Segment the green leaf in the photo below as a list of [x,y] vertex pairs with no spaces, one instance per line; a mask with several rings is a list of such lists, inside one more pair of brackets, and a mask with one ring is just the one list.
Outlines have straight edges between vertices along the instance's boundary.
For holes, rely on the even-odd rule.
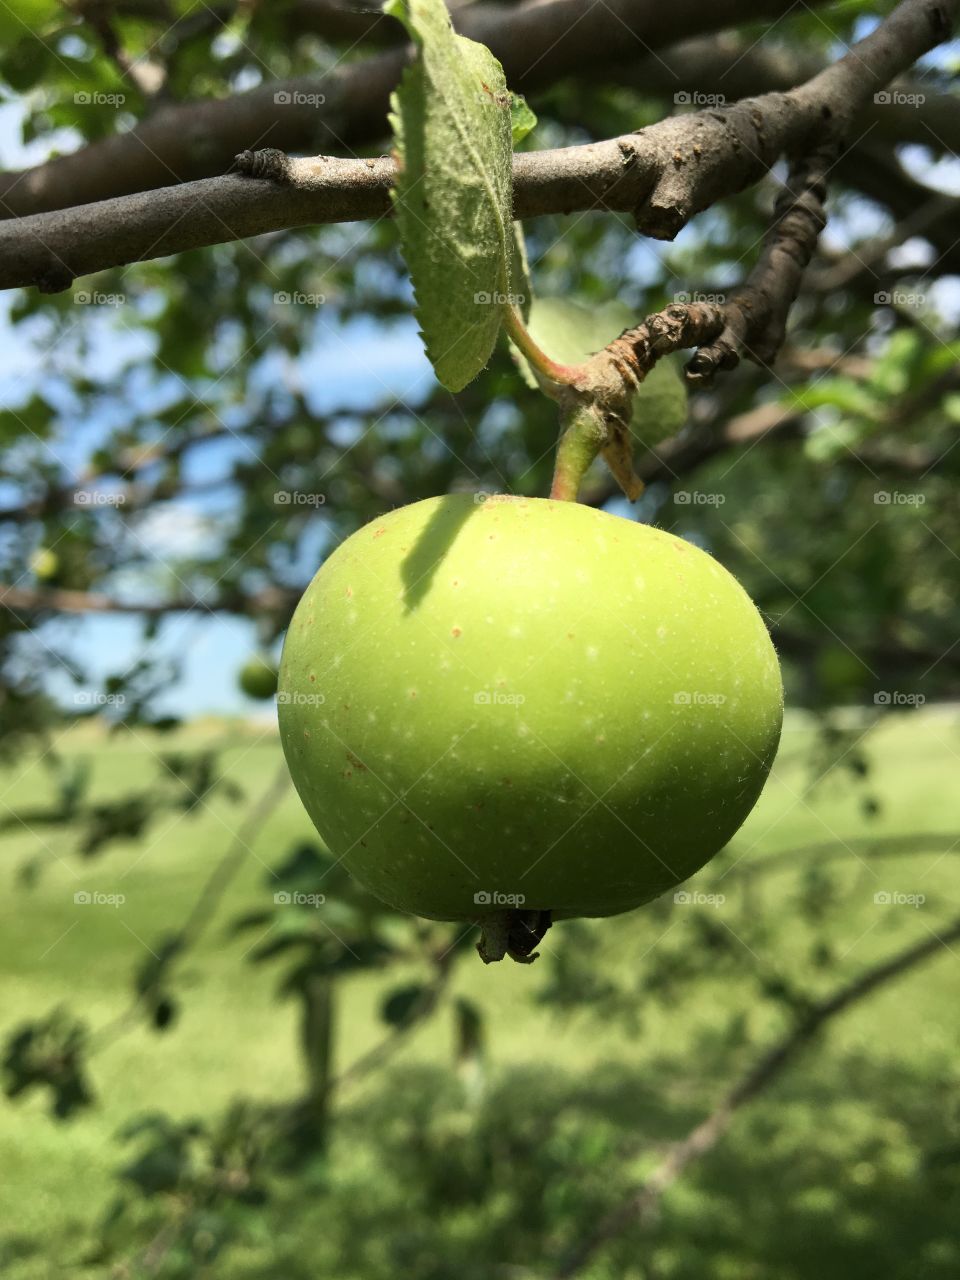
[[[534,299],[529,315],[528,327],[533,338],[553,360],[567,364],[580,364],[601,349],[638,320],[627,305],[616,300],[590,308],[567,298]],[[668,357],[657,362],[642,383],[634,399],[631,426],[634,436],[647,445],[653,445],[679,431],[687,418],[687,396],[678,358]],[[528,362],[514,349],[514,354],[525,380],[534,388],[538,385]]]
[[537,125],[537,117],[527,103],[524,96],[510,93],[510,106],[512,139],[514,146],[524,139]]
[[392,102],[391,119],[401,168],[393,195],[403,252],[414,286],[417,316],[428,354],[440,382],[450,390],[460,390],[481,371],[491,355],[501,323],[497,295],[507,293],[512,219],[512,151],[511,102],[501,65],[485,47],[454,33],[443,0],[387,0],[384,10],[402,21],[418,47],[418,60],[407,69]]

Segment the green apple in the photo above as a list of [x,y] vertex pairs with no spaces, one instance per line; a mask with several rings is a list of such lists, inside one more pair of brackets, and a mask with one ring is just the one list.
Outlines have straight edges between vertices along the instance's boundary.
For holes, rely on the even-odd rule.
[[272,698],[277,690],[278,674],[276,665],[267,655],[255,654],[248,659],[240,670],[237,681],[243,693],[254,699],[263,700]]
[[59,571],[59,558],[56,552],[48,547],[40,547],[32,555],[29,563],[32,571],[39,581],[49,582],[55,579]]
[[284,751],[298,793],[327,846],[368,890],[398,909],[434,919],[491,922],[518,914],[525,922],[628,911],[671,889],[704,865],[732,836],[755,804],[776,753],[783,715],[779,663],[762,619],[737,581],[707,553],[668,533],[571,502],[454,494],[395,510],[352,535],[323,564],[299,603],[285,639],[277,705]]

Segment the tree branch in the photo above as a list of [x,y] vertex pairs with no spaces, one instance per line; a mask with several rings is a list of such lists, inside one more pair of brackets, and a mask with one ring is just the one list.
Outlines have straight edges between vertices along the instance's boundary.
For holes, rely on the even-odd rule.
[[[776,92],[786,92],[812,79],[826,67],[821,55],[807,50],[757,42],[736,32],[684,40],[642,60],[594,71],[593,78],[604,84],[618,84],[654,97],[673,98],[682,93],[695,105],[705,96],[721,102]],[[923,78],[896,78],[890,84],[889,100],[878,103],[870,99],[853,121],[853,136],[869,130],[871,137],[889,144],[913,142],[947,154],[960,152],[960,106],[956,95],[934,91]]]
[[[32,169],[0,175],[0,217],[16,217],[93,202],[223,173],[236,153],[250,146],[266,145],[311,153],[378,142],[385,134],[389,99],[409,56],[406,46],[353,63],[342,63],[325,75],[273,82],[240,95],[170,107],[137,124],[131,131],[90,144],[71,155],[53,159]],[[792,0],[677,0],[666,6],[658,0],[588,0],[530,0],[511,9],[498,4],[470,4],[454,16],[459,32],[488,45],[501,62],[511,88],[524,92],[623,56],[626,48],[648,53],[692,34],[713,32],[743,22],[783,17],[795,7]],[[824,7],[828,0],[809,0],[808,8]]]
[[[822,179],[815,166],[839,148],[843,131],[873,91],[946,35],[960,0],[905,0],[889,19],[839,61],[796,90],[743,100],[732,106],[668,118],[636,133],[579,147],[519,154],[514,163],[515,213],[519,218],[585,209],[632,210],[642,233],[671,239],[694,214],[762,177],[782,153],[797,157],[791,177],[792,193],[779,208],[773,235],[765,245],[746,299],[738,299],[711,340],[720,345],[701,360],[702,369],[724,366],[742,345],[766,358],[783,323],[821,217]],[[0,228],[0,288],[35,284],[43,291],[62,291],[78,275],[210,244],[295,226],[380,217],[387,213],[395,166],[390,159],[343,160],[330,157],[291,159],[272,149],[242,153],[237,159],[250,178],[226,176],[29,217]],[[550,0],[544,11],[566,0]],[[754,307],[748,324],[746,306]]]
[[856,1003],[941,951],[960,938],[960,917],[939,932],[895,953],[811,1007],[788,1034],[763,1053],[708,1117],[681,1141],[674,1144],[643,1186],[631,1195],[601,1223],[595,1232],[573,1250],[555,1274],[555,1280],[566,1280],[580,1273],[601,1247],[635,1224],[644,1226],[655,1216],[663,1195],[692,1164],[711,1151],[725,1134],[738,1110],[774,1083],[824,1025]]

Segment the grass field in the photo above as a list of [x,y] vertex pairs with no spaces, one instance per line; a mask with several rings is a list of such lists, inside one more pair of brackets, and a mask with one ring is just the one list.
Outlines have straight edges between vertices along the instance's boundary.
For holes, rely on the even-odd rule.
[[[834,1025],[770,1094],[742,1114],[728,1139],[690,1180],[675,1187],[657,1235],[657,1277],[957,1276],[960,1249],[955,1230],[960,1178],[923,1182],[930,1150],[960,1144],[958,955],[955,947],[863,1003]],[[181,1017],[164,1036],[136,1027],[95,1056],[93,1074],[100,1103],[64,1125],[51,1119],[43,1096],[3,1104],[0,1137],[4,1211],[0,1234],[0,1273],[15,1280],[113,1273],[76,1264],[84,1241],[116,1187],[117,1129],[147,1109],[182,1117],[215,1113],[239,1095],[267,1101],[290,1097],[302,1088],[292,1005],[276,999],[277,969],[244,960],[256,937],[231,935],[228,921],[273,900],[267,869],[311,830],[291,790],[266,823],[209,928],[183,967]],[[809,890],[810,855],[753,879],[745,873],[785,850],[832,840],[841,853],[830,860],[819,938],[833,948],[837,964],[810,979],[823,990],[956,915],[960,901],[960,851],[939,837],[960,832],[960,714],[938,707],[908,716],[890,716],[867,737],[871,791],[883,799],[880,813],[867,824],[859,789],[841,769],[809,791],[810,727],[791,719],[773,780],[728,855],[688,887],[751,897],[751,908],[773,926],[755,965],[810,976],[810,929],[797,916],[798,895]],[[160,935],[179,926],[251,802],[267,786],[280,761],[277,738],[262,727],[208,723],[183,730],[174,742],[143,734],[107,737],[91,726],[69,731],[57,747],[67,756],[88,758],[95,794],[107,798],[148,782],[156,771],[154,752],[229,742],[223,764],[247,800],[214,797],[197,815],[164,815],[139,842],[124,841],[85,861],[71,832],[23,825],[4,832],[2,960],[4,975],[2,1032],[62,1002],[96,1028],[111,1022],[129,1003],[131,973]],[[530,997],[543,983],[557,929],[547,940],[545,960],[530,968],[462,962],[453,981],[486,1012],[489,1089],[542,1072],[537,1090],[607,1129],[647,1133],[651,1141],[681,1135],[708,1110],[749,1054],[783,1027],[781,1012],[757,1001],[748,982],[718,974],[676,1004],[639,1000],[643,1028],[633,1035],[621,1019],[562,1018]],[[278,1243],[249,1238],[203,1275],[252,1277],[326,1275],[306,1264],[321,1210],[301,1207],[283,1219],[284,1266],[277,1269]],[[668,914],[642,910],[613,926],[603,964],[637,966],[654,947],[694,945],[682,905]],[[391,976],[350,980],[340,1013],[338,1065],[344,1067],[381,1037],[377,1003]],[[421,1067],[451,1065],[451,1025],[440,1016],[417,1032],[377,1078],[357,1091],[371,1098],[393,1080],[400,1091]],[[3,806],[26,815],[49,799],[50,783],[42,762],[8,767],[0,780]],[[927,834],[913,852],[876,856],[862,838]],[[362,1182],[372,1154],[353,1144],[337,1167],[346,1186]],[[19,869],[43,849],[45,864],[33,887],[21,883]],[[74,903],[79,891],[124,896],[122,906]],[[643,1173],[654,1156],[645,1146],[627,1160],[628,1172]],[[387,1233],[396,1186],[377,1207]],[[877,905],[876,893],[925,900]],[[739,1043],[728,1035],[734,1014],[743,1015]]]

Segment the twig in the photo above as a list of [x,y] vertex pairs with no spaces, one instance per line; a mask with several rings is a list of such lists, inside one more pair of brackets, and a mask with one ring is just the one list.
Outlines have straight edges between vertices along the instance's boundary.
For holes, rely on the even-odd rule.
[[715,881],[716,885],[729,883],[729,877],[736,879],[749,879],[780,871],[797,870],[797,864],[811,858],[828,859],[848,857],[851,850],[864,852],[878,858],[901,855],[908,856],[940,849],[945,853],[960,852],[960,832],[920,833],[906,836],[866,837],[814,842],[756,859],[748,863],[738,864],[719,874]]
[[[290,779],[285,763],[281,762],[271,782],[251,808],[227,849],[210,874],[184,922],[176,934],[176,947],[178,956],[196,944],[213,915],[220,900],[248,856],[251,843],[286,792]],[[91,1034],[88,1044],[90,1053],[103,1049],[136,1024],[144,1001],[144,995],[139,995],[125,1011]]]
[[412,1031],[436,1011],[447,986],[458,950],[452,945],[433,957],[436,972],[433,980],[423,991],[403,1022],[394,1028],[376,1044],[360,1056],[329,1084],[329,1094],[355,1084],[387,1062],[407,1039]]
[[881,987],[960,939],[960,917],[940,932],[900,950],[811,1007],[790,1032],[764,1052],[725,1097],[715,1110],[683,1139],[673,1145],[647,1181],[601,1222],[597,1230],[574,1248],[557,1271],[553,1280],[566,1280],[580,1273],[600,1248],[634,1224],[645,1226],[655,1215],[663,1195],[692,1164],[712,1150],[727,1131],[736,1112],[776,1081],[813,1037],[827,1022]]

